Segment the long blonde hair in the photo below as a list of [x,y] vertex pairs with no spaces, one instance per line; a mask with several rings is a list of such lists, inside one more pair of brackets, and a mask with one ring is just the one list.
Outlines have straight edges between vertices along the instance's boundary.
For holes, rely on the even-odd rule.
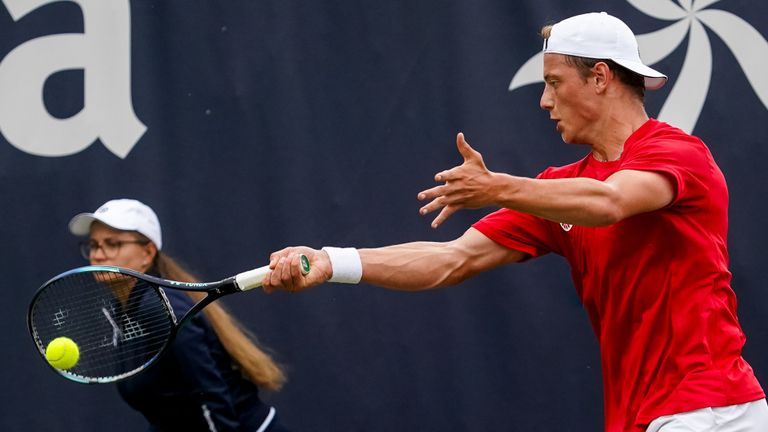
[[[273,391],[279,390],[286,381],[285,373],[281,366],[276,363],[269,354],[257,345],[255,337],[242,327],[217,301],[203,308],[205,314],[225,349],[242,370],[244,374],[248,379],[259,387]],[[182,282],[199,282],[199,280],[186,270],[172,258],[158,251],[154,261],[154,267],[161,277]],[[188,292],[189,296],[198,301],[204,298],[206,294],[197,292]]]

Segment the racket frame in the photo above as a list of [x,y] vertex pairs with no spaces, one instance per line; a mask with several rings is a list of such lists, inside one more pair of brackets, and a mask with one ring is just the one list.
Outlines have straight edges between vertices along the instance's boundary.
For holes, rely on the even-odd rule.
[[[109,383],[119,381],[134,375],[144,370],[159,360],[168,350],[182,326],[190,320],[205,307],[223,296],[244,291],[239,286],[236,281],[237,275],[214,282],[184,282],[165,279],[149,275],[125,268],[114,266],[101,266],[85,266],[66,271],[50,279],[38,289],[31,300],[27,315],[27,327],[39,354],[43,359],[54,371],[68,379],[79,383],[92,384]],[[46,349],[33,324],[33,311],[35,307],[37,298],[52,284],[73,274],[92,273],[108,272],[126,275],[149,283],[162,299],[164,305],[172,318],[173,324],[168,337],[163,345],[156,354],[142,365],[128,372],[108,377],[87,377],[64,370],[58,369],[49,364],[46,357]],[[207,292],[207,296],[196,303],[179,319],[176,315],[165,293],[163,288],[195,292]],[[246,289],[250,289],[260,285],[260,282]],[[264,271],[264,267],[250,271]]]

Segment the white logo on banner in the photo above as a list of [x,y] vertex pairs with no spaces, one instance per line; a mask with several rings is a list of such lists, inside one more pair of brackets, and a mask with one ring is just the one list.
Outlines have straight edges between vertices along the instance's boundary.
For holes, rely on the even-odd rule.
[[[122,158],[126,157],[146,129],[134,113],[131,98],[130,73],[130,0],[69,0],[79,5],[82,11],[85,32],[42,36],[25,42],[14,49],[0,62],[0,133],[15,147],[27,153],[42,156],[63,156],[80,152],[99,139],[112,153]],[[80,112],[66,119],[55,118],[49,112],[43,99],[43,89],[46,81],[52,74],[70,70],[84,70],[84,105]],[[37,8],[60,0],[2,0],[15,22]]]
[[[704,9],[720,0],[679,0],[679,5],[671,0],[626,0],[632,5],[649,16],[674,23],[658,31],[637,36],[642,58],[646,64],[652,65],[671,54],[689,33],[688,49],[682,68],[657,118],[691,133],[696,125],[708,93],[712,72],[712,54],[709,40],[704,25],[718,35],[731,51],[744,72],[748,81],[764,106],[768,108],[768,43],[758,31],[741,18],[729,12],[716,9]],[[526,85],[542,81],[543,53],[540,52],[528,60],[516,73],[509,86],[510,91]]]

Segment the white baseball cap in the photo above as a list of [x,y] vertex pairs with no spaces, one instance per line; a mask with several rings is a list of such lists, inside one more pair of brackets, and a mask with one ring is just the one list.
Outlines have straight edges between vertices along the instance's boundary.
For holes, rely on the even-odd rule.
[[136,231],[144,235],[154,243],[159,251],[162,247],[162,237],[160,223],[155,213],[151,208],[137,200],[129,199],[115,199],[107,202],[92,213],[81,213],[73,217],[69,223],[69,229],[72,234],[79,236],[85,236],[89,234],[91,225],[96,220],[116,229],[130,231]]
[[640,58],[637,40],[631,29],[621,20],[604,12],[582,14],[565,19],[553,25],[549,38],[544,41],[544,53],[554,53],[596,59],[609,59],[626,68],[640,75],[645,77],[645,88],[649,90],[659,89],[667,82],[667,76],[645,65]]

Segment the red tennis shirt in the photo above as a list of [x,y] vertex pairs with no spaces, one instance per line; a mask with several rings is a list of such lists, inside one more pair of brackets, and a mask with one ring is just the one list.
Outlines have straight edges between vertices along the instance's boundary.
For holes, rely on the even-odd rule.
[[745,340],[736,315],[736,297],[730,286],[727,245],[728,191],[724,177],[703,141],[652,118],[626,140],[620,160],[600,163],[590,155],[571,165],[547,169],[537,177],[543,179],[585,177],[603,180],[619,170],[637,170],[659,172],[674,185],[675,197],[668,207],[631,217],[609,226],[591,228],[559,223],[507,209],[497,210],[472,226],[497,243],[535,257],[551,252],[564,256],[570,262],[572,277],[600,344],[605,406],[605,428],[607,432],[642,431],[656,417],[708,407],[733,405],[766,397],[751,368],[740,354]]

